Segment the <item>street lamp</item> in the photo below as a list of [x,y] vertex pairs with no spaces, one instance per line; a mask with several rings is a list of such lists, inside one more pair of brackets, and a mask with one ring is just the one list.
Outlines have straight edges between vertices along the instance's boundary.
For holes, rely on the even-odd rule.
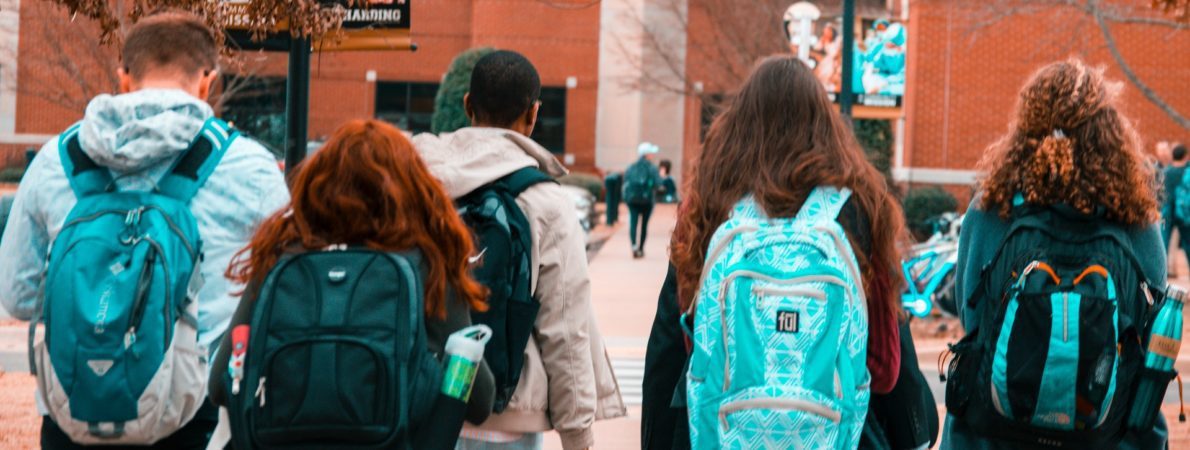
[[796,48],[797,57],[812,67],[814,64],[809,57],[810,53],[810,48],[814,41],[813,30],[814,21],[818,20],[822,14],[819,8],[810,2],[802,1],[792,5],[785,11],[784,22],[786,35],[790,42],[791,47]]

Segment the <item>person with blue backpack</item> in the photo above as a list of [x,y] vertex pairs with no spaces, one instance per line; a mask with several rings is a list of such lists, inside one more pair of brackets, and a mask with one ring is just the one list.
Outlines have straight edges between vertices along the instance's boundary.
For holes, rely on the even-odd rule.
[[661,178],[658,167],[651,161],[660,150],[657,145],[647,142],[642,142],[638,147],[639,158],[627,168],[624,174],[623,189],[623,198],[630,212],[629,233],[634,258],[639,259],[643,257],[649,222],[656,202],[656,194],[661,185]]
[[672,247],[678,300],[692,347],[684,391],[692,449],[789,448],[858,448],[868,415],[872,393],[890,393],[897,384],[901,359],[898,320],[901,276],[898,247],[906,235],[902,213],[883,176],[870,163],[814,73],[794,56],[773,56],[760,63],[711,126],[681,211]]
[[1163,418],[1148,425],[1133,426],[1127,419],[1134,408],[1138,383],[1145,379],[1165,385],[1172,376],[1144,369],[1149,330],[1166,287],[1166,261],[1159,226],[1159,208],[1153,174],[1132,124],[1119,110],[1118,88],[1098,70],[1074,58],[1042,67],[1022,87],[1008,132],[989,148],[980,166],[982,177],[963,224],[959,244],[956,287],[965,337],[950,349],[954,352],[945,369],[947,415],[941,449],[1077,448],[1082,449],[1164,449],[1168,441]]
[[30,367],[38,381],[38,410],[42,414],[41,447],[51,449],[91,446],[149,446],[166,449],[203,449],[216,422],[216,411],[206,398],[208,364],[238,302],[233,293],[241,288],[222,276],[233,254],[246,244],[259,223],[288,200],[288,191],[273,155],[217,118],[205,100],[218,73],[218,48],[212,31],[199,19],[185,12],[164,12],[144,18],[130,29],[124,40],[119,75],[120,95],[100,95],[89,102],[82,120],[41,148],[20,185],[0,250],[0,302],[15,317],[31,321]]

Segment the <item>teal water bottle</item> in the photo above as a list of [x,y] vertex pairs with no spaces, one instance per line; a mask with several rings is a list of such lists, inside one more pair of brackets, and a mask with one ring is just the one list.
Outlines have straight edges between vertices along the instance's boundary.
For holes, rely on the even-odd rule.
[[443,376],[441,392],[447,396],[465,402],[469,400],[475,377],[483,357],[486,344],[490,340],[492,333],[491,329],[485,325],[475,325],[458,331],[450,335],[445,346],[445,352],[447,356],[447,364]]
[[1141,431],[1151,428],[1163,400],[1168,383],[1180,350],[1183,324],[1183,307],[1187,291],[1179,287],[1171,285],[1167,288],[1165,299],[1152,325],[1145,362],[1145,367],[1129,419],[1129,426],[1136,430]]

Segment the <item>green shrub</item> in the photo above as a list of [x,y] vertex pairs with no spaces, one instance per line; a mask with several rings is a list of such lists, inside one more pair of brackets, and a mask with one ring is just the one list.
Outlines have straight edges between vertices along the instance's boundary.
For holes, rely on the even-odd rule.
[[927,220],[947,212],[955,212],[958,208],[958,202],[956,198],[946,191],[938,187],[911,188],[903,199],[903,207],[907,225],[912,233],[920,239],[928,236],[933,230]]
[[17,167],[8,167],[0,170],[0,182],[11,183],[19,183],[25,172],[25,167]]
[[892,126],[890,120],[874,119],[858,119],[853,122],[857,140],[864,150],[870,162],[884,175],[886,179],[891,180],[891,166],[893,143],[893,137]]
[[558,182],[564,185],[576,186],[584,189],[591,193],[598,201],[603,200],[603,180],[598,176],[591,174],[573,172],[558,179]]
[[469,90],[471,75],[475,65],[481,58],[495,51],[495,49],[487,47],[466,50],[455,57],[443,79],[435,98],[435,108],[431,121],[431,132],[437,133],[451,132],[470,125],[470,121],[467,117],[463,107],[463,97]]

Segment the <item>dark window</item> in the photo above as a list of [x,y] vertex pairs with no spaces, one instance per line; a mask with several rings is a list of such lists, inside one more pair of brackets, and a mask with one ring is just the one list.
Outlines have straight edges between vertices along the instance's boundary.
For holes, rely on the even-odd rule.
[[565,152],[566,127],[566,106],[567,88],[543,87],[539,101],[541,102],[536,125],[532,137],[535,141],[555,154],[561,154]]
[[242,77],[235,75],[224,75],[223,80],[223,101],[221,117],[232,124],[243,133],[255,139],[276,155],[283,154],[286,131],[286,79],[282,77]]
[[439,85],[431,83],[385,82],[379,82],[377,86],[376,101],[376,118],[386,121],[403,130],[414,133],[430,132],[435,100]]
[[726,98],[724,94],[715,93],[703,96],[701,100],[700,123],[700,142],[705,140],[706,134],[709,130],[710,126],[723,107],[723,103]]

